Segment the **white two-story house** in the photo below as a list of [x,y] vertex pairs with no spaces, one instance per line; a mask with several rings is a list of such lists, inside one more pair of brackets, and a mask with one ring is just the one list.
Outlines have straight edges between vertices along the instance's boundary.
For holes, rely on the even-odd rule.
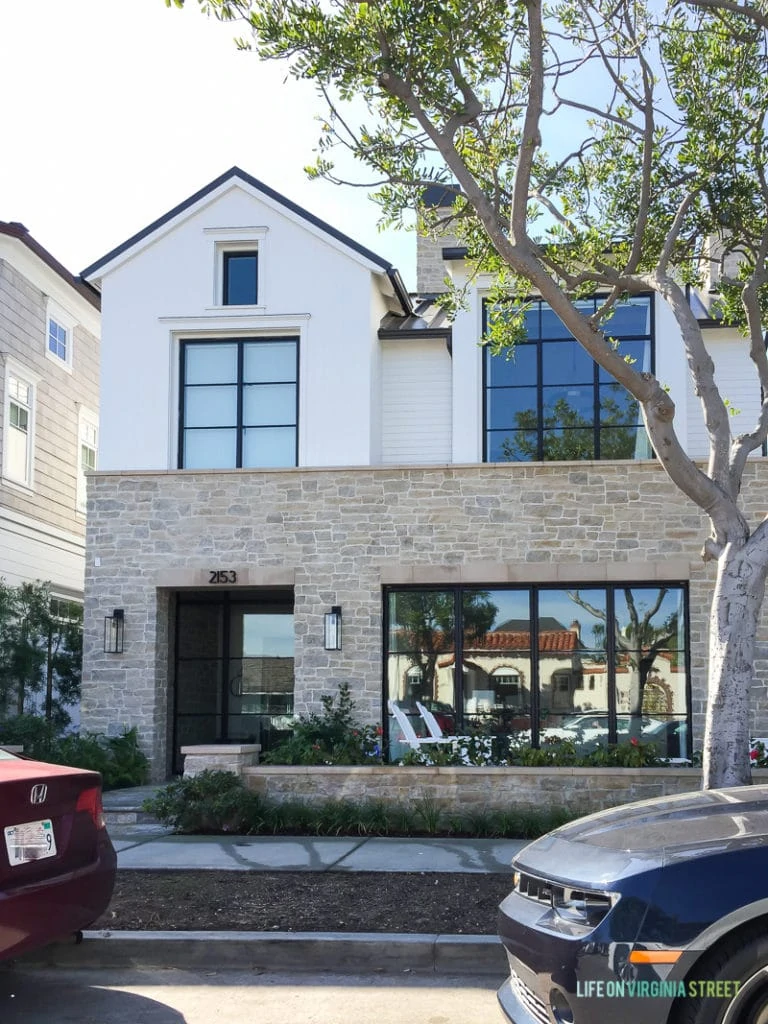
[[[189,743],[256,742],[267,748],[286,734],[292,713],[319,708],[319,698],[348,682],[363,720],[388,724],[387,702],[426,703],[447,732],[473,727],[540,740],[579,721],[617,740],[634,722],[674,757],[700,745],[705,695],[706,622],[714,571],[700,561],[704,519],[674,488],[653,459],[633,401],[593,365],[542,302],[530,306],[527,342],[507,361],[482,348],[488,282],[473,283],[466,308],[450,322],[434,299],[446,274],[461,282],[466,271],[461,250],[424,241],[421,246],[419,296],[410,298],[393,266],[235,167],[92,265],[83,275],[102,295],[103,326],[100,470],[89,479],[85,654],[82,713],[85,726],[113,733],[136,724],[158,780],[180,766],[178,750]],[[624,351],[670,385],[683,436],[692,457],[705,456],[701,423],[671,313],[649,295],[622,306],[611,325]],[[731,401],[748,423],[761,399],[737,335],[705,319],[710,350],[732,384]],[[757,458],[745,473],[748,500],[764,506],[768,493],[764,462]]]
[[83,600],[85,549],[86,473],[95,468],[98,444],[100,303],[98,292],[68,271],[17,222],[0,222],[0,511],[0,577],[10,586],[37,581],[50,581],[53,594],[68,600]]

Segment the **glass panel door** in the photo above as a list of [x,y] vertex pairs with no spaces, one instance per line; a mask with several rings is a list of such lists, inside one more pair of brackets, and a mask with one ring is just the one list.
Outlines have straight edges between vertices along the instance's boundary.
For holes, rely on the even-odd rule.
[[207,593],[184,593],[178,595],[175,679],[175,770],[182,771],[181,746],[212,743],[259,743],[265,751],[290,735],[294,692],[294,641],[293,594],[289,591]]

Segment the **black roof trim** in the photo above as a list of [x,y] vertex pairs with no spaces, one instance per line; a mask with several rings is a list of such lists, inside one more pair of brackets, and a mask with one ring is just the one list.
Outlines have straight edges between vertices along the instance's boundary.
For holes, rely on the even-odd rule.
[[81,277],[91,276],[101,268],[211,193],[231,179],[238,178],[297,215],[380,267],[386,272],[394,269],[391,263],[355,241],[236,166],[235,165],[217,178],[103,256],[82,271]]
[[415,326],[411,327],[405,326],[401,328],[380,328],[378,332],[378,337],[382,340],[402,338],[406,337],[413,338],[450,338],[452,335],[452,330],[450,326],[444,327],[421,327]]
[[23,244],[43,262],[63,279],[67,285],[77,292],[99,311],[101,304],[99,292],[88,282],[74,275],[37,241],[31,235],[26,227],[18,222],[6,222],[0,221],[0,234],[17,239]]
[[442,248],[441,253],[442,259],[446,261],[461,260],[466,258],[468,251],[467,247],[459,246],[455,246],[453,247],[446,247]]
[[435,183],[428,184],[422,193],[421,198],[422,205],[429,208],[441,208],[453,206],[455,199],[462,194],[461,189],[457,184]]
[[409,294],[398,270],[391,266],[387,271],[388,276],[405,315],[409,316],[413,314],[414,310]]
[[700,327],[705,329],[720,328],[724,328],[735,325],[726,324],[723,320],[709,317],[702,317],[697,318],[697,322]]

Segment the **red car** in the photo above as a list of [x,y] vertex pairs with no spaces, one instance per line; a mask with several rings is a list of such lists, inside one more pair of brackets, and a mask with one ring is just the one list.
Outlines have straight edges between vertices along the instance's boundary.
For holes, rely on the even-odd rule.
[[93,923],[109,905],[115,881],[116,856],[104,822],[99,773],[22,758],[0,749],[0,952],[0,960],[11,958],[74,934]]

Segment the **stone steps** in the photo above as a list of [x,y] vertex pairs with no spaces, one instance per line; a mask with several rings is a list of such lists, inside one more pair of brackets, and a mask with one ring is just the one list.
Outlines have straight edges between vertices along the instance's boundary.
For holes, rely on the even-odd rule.
[[140,787],[107,791],[103,793],[103,808],[106,824],[110,829],[136,825],[153,826],[159,826],[157,819],[142,808],[145,800],[155,795],[164,786],[152,785]]

